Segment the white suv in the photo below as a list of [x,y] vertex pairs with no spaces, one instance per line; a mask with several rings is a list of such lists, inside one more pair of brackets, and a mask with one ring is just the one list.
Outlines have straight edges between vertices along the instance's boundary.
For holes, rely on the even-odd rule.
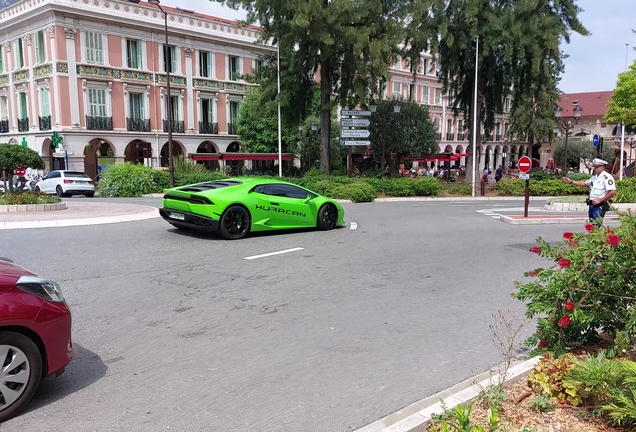
[[60,197],[76,195],[84,195],[87,197],[93,197],[95,193],[94,181],[87,175],[83,172],[64,170],[51,171],[36,184],[35,190],[47,194],[56,194]]

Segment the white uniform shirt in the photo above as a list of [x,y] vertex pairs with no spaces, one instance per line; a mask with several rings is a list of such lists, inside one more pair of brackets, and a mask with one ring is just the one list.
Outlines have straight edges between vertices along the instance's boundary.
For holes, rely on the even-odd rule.
[[604,171],[598,175],[594,175],[584,183],[590,188],[590,200],[601,198],[607,194],[610,190],[616,190],[615,182],[613,176],[606,171]]

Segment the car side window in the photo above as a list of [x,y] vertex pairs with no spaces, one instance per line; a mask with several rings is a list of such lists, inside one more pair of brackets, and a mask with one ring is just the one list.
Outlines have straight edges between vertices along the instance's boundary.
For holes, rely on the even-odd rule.
[[277,196],[290,198],[303,199],[307,198],[308,195],[312,195],[311,193],[295,186],[279,184],[273,184],[272,187],[272,195]]
[[50,173],[47,177],[47,179],[58,178],[62,177],[61,176],[61,173],[57,172],[52,172],[54,173]]
[[262,185],[256,186],[253,190],[253,192],[259,193],[265,195],[271,195],[271,184],[264,184],[266,185]]

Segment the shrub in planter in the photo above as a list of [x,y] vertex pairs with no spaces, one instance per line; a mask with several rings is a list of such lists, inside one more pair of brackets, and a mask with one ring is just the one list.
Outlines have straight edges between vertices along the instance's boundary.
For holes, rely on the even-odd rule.
[[44,204],[53,204],[60,203],[61,199],[55,195],[51,195],[35,192],[24,192],[20,193],[8,193],[0,194],[0,205],[21,205]]
[[537,317],[536,333],[526,341],[529,346],[537,345],[540,350],[549,350],[557,354],[564,353],[570,347],[597,341],[600,330],[615,342],[610,353],[620,354],[624,346],[633,343],[636,326],[636,217],[628,214],[620,217],[620,225],[613,229],[586,225],[586,233],[563,233],[563,243],[552,246],[539,236],[537,246],[531,250],[554,262],[551,266],[528,271],[525,275],[534,279],[526,283],[516,282],[517,292],[512,296],[526,303],[526,315],[530,318]]
[[472,188],[470,184],[460,181],[455,181],[457,182],[447,184],[445,188],[447,193],[451,195],[472,195]]
[[415,179],[405,179],[411,181],[414,195],[419,196],[437,196],[441,194],[444,189],[444,185],[439,180],[432,177],[422,177]]
[[338,199],[348,199],[354,202],[372,202],[377,197],[377,193],[374,188],[364,181],[351,184],[343,185],[338,185],[334,187],[331,194],[331,198]]
[[127,162],[120,164],[113,164],[108,166],[101,175],[97,188],[100,196],[107,197],[129,197],[140,196],[143,194],[162,192],[162,185],[155,182],[158,181],[163,182],[163,177],[155,173],[153,169],[139,164],[134,164]]
[[525,187],[525,183],[523,180],[513,179],[509,179],[505,178],[497,182],[496,187],[497,192],[501,195],[516,196],[520,196],[524,195]]

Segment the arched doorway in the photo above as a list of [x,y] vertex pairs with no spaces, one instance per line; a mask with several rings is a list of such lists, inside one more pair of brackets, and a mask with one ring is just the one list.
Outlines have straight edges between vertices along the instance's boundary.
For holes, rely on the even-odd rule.
[[[244,161],[240,160],[227,160],[225,163],[228,168],[225,169],[230,171],[226,173],[236,176],[240,175],[242,167],[244,166]],[[241,142],[235,141],[228,145],[226,152],[229,153],[236,153],[240,152],[241,148]],[[258,168],[258,164],[255,164],[252,168],[256,170]]]
[[147,166],[151,166],[150,162],[152,155],[152,147],[150,143],[142,140],[132,140],[126,147],[124,152],[125,154],[125,161],[130,162],[134,164],[143,164]]
[[494,156],[492,165],[492,169],[495,170],[502,164],[501,157],[501,147],[500,145],[496,145],[494,149]]
[[[163,146],[160,152],[160,167],[169,167],[169,146],[167,141]],[[173,148],[173,158],[179,156],[184,156],[184,150],[182,144],[178,142],[173,140],[172,142]]]
[[100,138],[95,138],[86,145],[84,149],[84,170],[87,175],[96,181],[99,174],[106,166],[115,163],[115,149],[110,143]]
[[66,169],[65,165],[65,161],[64,157],[61,157],[61,152],[56,155],[57,150],[51,140],[48,138],[44,140],[42,147],[42,158],[45,162],[45,172],[48,172],[56,170],[62,170]]
[[[204,141],[198,146],[196,154],[214,154],[218,153],[218,149],[214,143],[210,141]],[[219,169],[219,160],[200,160],[196,162],[205,166],[207,169],[213,171]]]

